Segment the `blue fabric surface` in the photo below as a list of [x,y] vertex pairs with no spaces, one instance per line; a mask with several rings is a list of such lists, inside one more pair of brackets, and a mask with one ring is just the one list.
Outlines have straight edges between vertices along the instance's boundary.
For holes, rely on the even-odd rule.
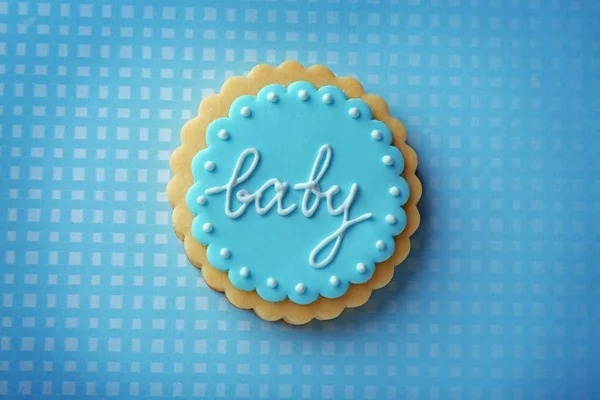
[[[0,3],[0,398],[171,398],[500,399],[576,399],[599,398],[600,268],[600,96],[600,4],[594,1],[554,1],[448,0],[292,2],[177,2],[161,0],[128,4],[118,1],[9,1]],[[344,313],[339,319],[298,327],[262,322],[250,312],[234,309],[222,296],[206,287],[197,270],[190,266],[172,229],[164,188],[170,177],[168,158],[179,142],[178,129],[195,114],[200,98],[216,91],[229,76],[246,73],[256,63],[278,64],[286,59],[325,64],[339,75],[353,75],[390,104],[391,114],[403,121],[420,159],[418,174],[423,183],[422,224],[413,241],[413,251],[387,287],[375,293],[367,306]]]

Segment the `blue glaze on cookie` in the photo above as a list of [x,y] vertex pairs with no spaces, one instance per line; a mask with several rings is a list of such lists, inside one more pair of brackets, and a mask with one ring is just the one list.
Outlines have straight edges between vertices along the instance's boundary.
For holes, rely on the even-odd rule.
[[[401,175],[404,165],[402,153],[391,144],[391,132],[385,124],[373,119],[369,106],[361,99],[348,99],[339,88],[328,86],[317,89],[308,82],[296,82],[286,87],[274,84],[266,86],[255,96],[242,96],[233,102],[228,117],[213,121],[206,130],[207,147],[195,156],[192,163],[194,183],[188,191],[186,199],[187,206],[195,216],[192,225],[194,239],[207,246],[208,261],[217,269],[228,272],[229,279],[236,288],[248,291],[254,290],[267,301],[274,302],[287,298],[299,304],[310,304],[320,296],[335,298],[344,294],[351,283],[363,283],[373,275],[375,263],[388,259],[394,252],[394,237],[406,227],[406,215],[402,207],[409,197],[409,187]],[[305,189],[294,189],[295,185],[308,182],[313,168],[323,173],[307,204],[308,208],[314,203],[316,192],[325,193],[334,185],[340,186],[328,209],[327,198],[322,198],[313,216],[305,216],[302,205]],[[345,230],[337,252],[331,252],[335,239],[317,255],[315,264],[309,261],[311,253],[324,239],[340,228],[345,220],[350,221],[361,218]],[[247,178],[236,185],[230,185],[230,217],[226,213],[227,186],[239,161],[239,177],[248,172]],[[273,207],[261,215],[252,200],[246,207],[241,200],[248,202],[261,186],[265,189],[259,206],[265,207],[273,200]],[[350,200],[346,218],[340,210],[346,199]],[[330,252],[334,255],[326,265],[316,267]],[[324,167],[327,153],[331,156],[329,167]],[[351,193],[353,183],[357,185],[355,197]],[[399,189],[399,195],[393,195],[393,186]],[[251,164],[255,157],[259,160],[251,170]],[[323,158],[316,163],[321,148]],[[245,207],[244,211],[232,216],[241,207]],[[334,208],[339,208],[340,214],[331,213]]]

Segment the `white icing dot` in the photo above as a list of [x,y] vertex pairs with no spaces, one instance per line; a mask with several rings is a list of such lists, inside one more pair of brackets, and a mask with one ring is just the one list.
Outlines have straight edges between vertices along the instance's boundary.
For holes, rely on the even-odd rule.
[[382,135],[381,131],[377,130],[373,130],[371,133],[372,138],[375,140],[380,140],[382,139]]
[[215,166],[215,163],[212,161],[207,161],[204,165],[204,169],[208,171],[210,171],[214,170]]
[[240,276],[244,278],[248,277],[249,275],[249,269],[246,267],[242,267],[240,270]]
[[244,189],[241,190],[240,189],[236,195],[238,199],[239,200],[241,201],[245,198],[250,195],[248,191]]
[[241,108],[240,113],[243,117],[249,117],[251,114],[251,109],[249,107],[245,106]]
[[396,196],[397,196],[401,193],[400,192],[399,188],[394,186],[395,187],[391,187],[389,191],[391,195]]
[[196,200],[198,204],[202,205],[206,203],[206,199],[205,197],[201,195],[202,196],[198,196],[197,200]]
[[356,266],[356,270],[360,273],[364,273],[366,270],[366,265],[363,263],[358,263]]
[[228,131],[224,129],[223,129],[218,132],[218,137],[223,140],[224,140],[228,139],[229,135]]
[[303,294],[306,290],[306,288],[304,284],[302,283],[298,283],[295,287],[295,291],[299,294]]
[[269,92],[267,95],[267,100],[272,103],[277,102],[278,98],[277,94],[273,92]]
[[335,276],[331,276],[329,282],[330,280],[330,284],[335,287],[339,286],[340,282],[340,280],[337,276],[333,275]]
[[379,250],[383,250],[385,248],[385,244],[382,240],[378,240],[376,243],[376,248]]
[[360,116],[360,111],[355,107],[351,107],[348,112],[351,117],[354,118],[358,118],[359,114]]
[[209,233],[207,232],[211,232],[213,228],[212,224],[208,223],[204,223],[202,227],[203,231]]
[[224,258],[226,259],[230,257],[230,253],[229,249],[225,248],[222,248],[220,251],[220,255]]
[[333,99],[331,94],[327,93],[328,94],[324,94],[322,98],[323,103],[328,104],[332,103],[332,101]]
[[394,161],[392,157],[388,155],[382,157],[382,162],[386,165],[391,165],[395,162]]
[[283,184],[280,182],[275,182],[274,187],[276,191],[281,191],[283,188]]
[[391,214],[388,214],[385,218],[386,222],[389,224],[395,224],[396,222],[396,217]]
[[309,96],[307,91],[305,90],[300,90],[298,93],[298,97],[302,100],[304,101],[308,99]]
[[268,287],[273,288],[275,288],[277,285],[277,281],[273,278],[271,277],[267,279],[267,283]]

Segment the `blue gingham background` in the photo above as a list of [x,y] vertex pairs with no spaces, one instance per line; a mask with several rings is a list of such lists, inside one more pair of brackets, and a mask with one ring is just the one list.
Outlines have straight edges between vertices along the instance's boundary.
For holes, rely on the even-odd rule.
[[[475,0],[202,2],[161,0],[141,2],[4,0],[0,8],[0,398],[231,398],[306,399],[573,399],[600,398],[600,310],[600,73],[600,3],[590,0]],[[216,91],[229,76],[246,73],[255,63],[279,63],[287,59],[328,65],[336,74],[357,76],[369,92],[379,93],[408,128],[410,143],[419,153],[424,194],[420,206],[423,221],[413,243],[414,250],[388,287],[375,293],[367,305],[329,322],[316,322],[300,327],[262,322],[253,313],[232,308],[222,295],[211,291],[185,257],[181,244],[172,231],[170,207],[163,191],[170,176],[168,161],[183,123],[195,114],[200,98]]]

